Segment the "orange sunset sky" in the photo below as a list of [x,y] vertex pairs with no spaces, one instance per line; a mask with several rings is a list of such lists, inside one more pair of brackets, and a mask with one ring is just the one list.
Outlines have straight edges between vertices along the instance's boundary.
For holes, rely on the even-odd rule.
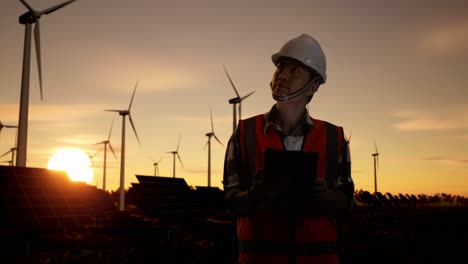
[[[274,67],[270,58],[286,40],[306,32],[319,40],[327,56],[328,80],[319,90],[308,108],[312,116],[344,127],[346,135],[351,135],[352,170],[356,188],[374,191],[373,154],[375,141],[379,151],[378,188],[380,192],[425,194],[446,193],[468,196],[468,16],[468,1],[457,0],[369,1],[298,1],[228,1],[79,0],[41,18],[42,71],[44,100],[40,100],[35,50],[32,45],[27,166],[45,168],[49,160],[59,149],[67,147],[82,149],[92,154],[102,149],[102,145],[93,145],[107,139],[112,120],[114,120],[110,141],[117,155],[117,161],[108,150],[107,186],[110,191],[119,187],[122,118],[104,109],[127,109],[136,81],[140,82],[130,111],[141,142],[140,147],[128,121],[126,132],[126,154],[125,187],[137,182],[135,175],[154,175],[153,161],[163,157],[159,165],[159,173],[172,178],[172,155],[166,153],[175,149],[181,135],[179,153],[184,166],[177,163],[176,176],[185,178],[189,185],[207,186],[207,154],[205,133],[210,132],[210,105],[212,109],[215,133],[225,146],[232,132],[232,107],[227,100],[236,96],[222,68],[223,63],[241,95],[256,91],[242,103],[242,118],[268,111],[273,104],[269,86]],[[18,17],[28,10],[19,0],[0,1],[0,121],[6,125],[18,125],[24,34],[24,26],[18,23]],[[212,140],[212,185],[221,187],[225,147]],[[0,156],[14,146],[16,129],[4,128],[0,134]],[[102,152],[93,157],[94,175],[93,185],[102,186],[103,156]],[[26,0],[33,8],[41,10],[62,2],[54,0]],[[7,161],[10,156],[5,156],[0,161]]]

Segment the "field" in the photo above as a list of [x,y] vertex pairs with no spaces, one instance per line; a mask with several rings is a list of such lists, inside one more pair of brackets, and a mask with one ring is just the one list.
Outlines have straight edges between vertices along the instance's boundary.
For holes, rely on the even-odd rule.
[[[45,232],[20,236],[10,236],[4,253],[9,259],[29,261],[33,260],[37,263],[207,263],[235,263],[236,247],[234,229],[230,217],[222,213],[203,219],[193,219],[189,222],[183,221],[168,223],[153,220],[131,212],[109,214],[105,217],[101,216],[94,225],[74,230],[63,230],[59,232]],[[339,239],[341,263],[468,263],[466,251],[468,247],[468,207],[462,206],[377,207],[363,206],[356,206],[351,216],[339,222],[340,240]]]
[[[236,263],[237,245],[234,219],[224,211],[224,192],[216,188],[188,186],[183,179],[146,176],[136,176],[141,182],[132,186],[126,194],[126,211],[118,211],[119,195],[117,191],[110,193],[82,183],[71,182],[64,173],[37,168],[23,168],[0,166],[0,232],[3,242],[0,251],[3,263]],[[356,191],[355,196],[355,205],[352,212],[348,217],[338,220],[337,225],[339,234],[338,247],[341,263],[468,263],[468,199],[446,194],[428,195],[416,195],[381,193],[371,194],[365,191]]]

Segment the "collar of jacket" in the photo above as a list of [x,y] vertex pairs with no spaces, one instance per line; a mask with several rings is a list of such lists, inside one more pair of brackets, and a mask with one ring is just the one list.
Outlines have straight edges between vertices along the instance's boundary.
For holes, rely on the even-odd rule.
[[[264,134],[271,132],[275,130],[280,132],[283,133],[283,132],[280,127],[277,123],[275,119],[276,114],[278,110],[276,108],[274,104],[268,113],[267,111],[264,115],[264,128],[263,130]],[[307,130],[314,127],[313,118],[309,115],[307,110],[304,111],[304,116],[303,120],[300,125],[293,130],[294,131],[292,136],[299,126],[302,126],[305,130],[302,131],[309,131]]]

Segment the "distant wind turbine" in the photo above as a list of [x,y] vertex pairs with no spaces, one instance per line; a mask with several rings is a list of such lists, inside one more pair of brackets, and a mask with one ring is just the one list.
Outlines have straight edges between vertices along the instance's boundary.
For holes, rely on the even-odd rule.
[[105,145],[104,146],[104,150],[103,177],[102,189],[105,191],[106,191],[106,176],[107,158],[107,145],[108,145],[114,156],[117,161],[117,158],[110,142],[110,138],[112,130],[114,120],[112,120],[111,125],[109,132],[109,134],[107,140],[106,140],[96,143],[96,145],[101,144]]
[[375,153],[372,153],[372,154],[374,161],[374,185],[375,193],[377,193],[377,170],[379,162],[379,154],[380,154],[377,149],[377,146],[374,140],[375,149]]
[[0,161],[0,163],[8,163],[8,166],[13,166],[13,161],[9,160],[5,161]]
[[130,103],[128,109],[122,110],[104,110],[107,111],[120,113],[118,114],[122,116],[122,134],[121,153],[121,157],[120,180],[120,199],[119,210],[124,212],[125,208],[124,204],[125,188],[125,123],[126,125],[125,118],[128,114],[129,118],[129,119],[137,140],[141,147],[140,141],[135,128],[132,118],[130,114],[130,111],[136,90],[138,83],[138,81],[137,81],[134,89]]
[[93,154],[90,154],[90,153],[86,151],[87,154],[91,162],[91,167],[94,168],[94,157],[102,151],[103,150],[99,150]]
[[183,164],[178,152],[180,144],[181,136],[179,136],[179,138],[176,150],[175,151],[171,151],[167,152],[173,154],[173,178],[175,178],[176,172],[176,161],[175,159],[177,155],[177,157],[182,167],[183,167]]
[[[4,125],[0,120],[0,134],[1,136],[1,132],[3,128],[18,128],[18,126],[8,125]],[[15,143],[16,145],[16,142]]]
[[1,158],[5,156],[10,153],[11,153],[11,161],[9,161],[10,166],[13,166],[13,162],[15,157],[15,152],[17,149],[16,147],[12,147],[10,150],[0,156],[0,158]]
[[352,134],[352,132],[351,130],[348,137],[345,136],[345,139],[349,145],[350,143],[351,138]]
[[40,89],[41,100],[43,99],[42,84],[41,54],[40,41],[40,25],[39,20],[42,15],[49,14],[77,0],[71,0],[40,11],[34,9],[24,0],[20,0],[26,7],[29,11],[19,17],[19,23],[25,25],[25,34],[23,56],[23,58],[20,104],[19,119],[18,140],[17,145],[18,151],[16,159],[16,166],[24,167],[26,166],[27,142],[28,118],[29,99],[30,77],[31,43],[32,24],[36,24],[34,30],[34,36],[36,51]]
[[162,155],[158,160],[159,161],[155,161],[153,158],[154,174],[154,176],[158,176],[159,175],[159,171],[158,166],[163,157]]
[[208,187],[211,187],[211,138],[214,137],[218,143],[222,145],[224,148],[224,146],[222,143],[215,134],[213,124],[212,111],[210,106],[210,110],[211,128],[211,132],[206,133],[206,135],[208,138],[208,140],[204,147],[205,149],[207,145],[208,147]]
[[[241,108],[242,110],[241,104],[242,106],[242,101],[254,93],[255,91],[252,92],[242,97],[241,98],[232,80],[227,71],[226,67],[223,65],[224,70],[237,96],[238,97],[236,97],[229,99],[229,103],[233,105],[233,133],[235,130],[237,125],[237,121],[241,119]],[[238,120],[236,117],[236,106],[238,103]]]

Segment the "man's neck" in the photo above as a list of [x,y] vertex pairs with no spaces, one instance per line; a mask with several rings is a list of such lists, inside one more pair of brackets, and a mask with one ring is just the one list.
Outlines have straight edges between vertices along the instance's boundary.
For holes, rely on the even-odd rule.
[[277,111],[276,114],[276,122],[280,127],[282,131],[288,134],[304,119],[305,113],[305,106],[301,104],[287,103],[286,104],[282,103],[276,103],[275,107]]

